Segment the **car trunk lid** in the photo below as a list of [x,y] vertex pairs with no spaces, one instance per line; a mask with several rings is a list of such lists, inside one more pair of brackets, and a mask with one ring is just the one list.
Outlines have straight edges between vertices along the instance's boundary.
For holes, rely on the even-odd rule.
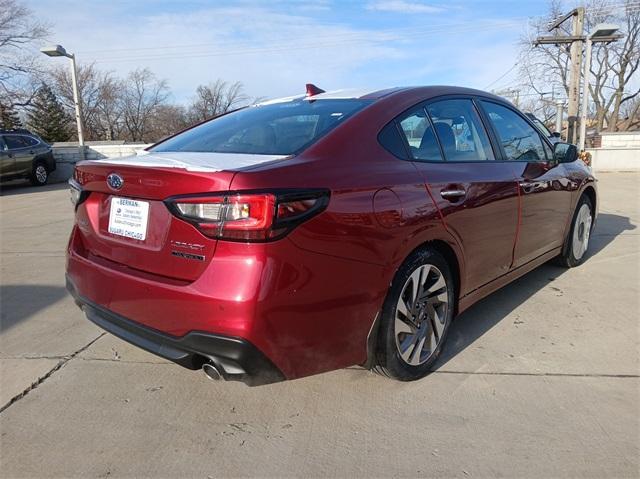
[[183,195],[228,191],[236,169],[282,158],[264,155],[237,155],[209,153],[164,153],[117,159],[86,161],[77,165],[74,178],[89,195],[78,207],[76,219],[85,251],[103,264],[116,263],[118,267],[178,280],[193,281],[203,272],[214,254],[217,241],[205,236],[192,225],[172,215],[164,202],[167,198]]

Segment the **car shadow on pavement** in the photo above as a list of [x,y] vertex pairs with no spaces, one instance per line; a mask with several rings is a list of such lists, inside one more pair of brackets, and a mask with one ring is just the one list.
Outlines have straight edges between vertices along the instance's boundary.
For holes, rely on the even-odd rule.
[[28,319],[40,311],[56,303],[65,297],[67,293],[65,288],[61,286],[35,285],[2,285],[0,288],[0,333],[4,333],[11,328],[21,322]]
[[50,183],[43,186],[32,186],[27,180],[15,180],[0,185],[0,196],[9,196],[21,194],[54,191],[70,188],[66,181],[54,183]]
[[[544,264],[478,302],[458,317],[451,325],[447,342],[440,357],[432,369],[437,370],[458,354],[464,350],[538,291],[546,287],[557,278],[568,270],[549,262]],[[618,236],[624,232],[636,229],[627,217],[613,214],[601,213],[598,217],[597,224],[592,234],[586,263],[601,252]]]

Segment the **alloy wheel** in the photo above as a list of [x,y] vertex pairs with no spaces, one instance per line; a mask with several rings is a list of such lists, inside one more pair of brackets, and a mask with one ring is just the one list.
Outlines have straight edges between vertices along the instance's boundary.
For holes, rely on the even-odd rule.
[[394,333],[396,346],[403,361],[412,366],[417,366],[426,362],[437,349],[445,330],[448,306],[449,293],[444,276],[436,266],[429,264],[424,264],[415,269],[406,281],[403,287],[395,309],[395,328]]
[[42,165],[38,165],[35,170],[35,176],[38,182],[44,184],[47,180],[47,172],[46,168]]
[[586,251],[588,247],[589,240],[592,222],[591,210],[588,204],[583,204],[579,210],[576,218],[576,222],[574,227],[572,243],[573,253],[576,260],[580,260]]

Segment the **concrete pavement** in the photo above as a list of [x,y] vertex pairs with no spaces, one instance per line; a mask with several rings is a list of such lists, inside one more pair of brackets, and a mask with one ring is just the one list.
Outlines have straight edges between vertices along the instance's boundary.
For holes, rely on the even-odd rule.
[[107,335],[84,319],[64,290],[64,250],[73,215],[65,185],[52,185],[44,188],[4,187],[0,201],[1,254],[0,412],[0,472],[3,477],[234,477],[244,476],[371,477],[439,476],[444,477],[638,477],[640,473],[639,285],[640,253],[640,174],[601,174],[600,179],[600,219],[592,239],[590,259],[582,266],[568,271],[546,264],[489,297],[462,315],[453,325],[448,346],[436,372],[416,383],[398,383],[356,367],[295,381],[254,388],[240,384],[208,381],[201,372],[190,372]]

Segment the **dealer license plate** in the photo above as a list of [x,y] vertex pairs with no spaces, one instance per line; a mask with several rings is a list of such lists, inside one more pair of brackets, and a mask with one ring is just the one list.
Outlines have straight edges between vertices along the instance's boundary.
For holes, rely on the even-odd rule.
[[108,231],[112,234],[122,236],[138,240],[145,240],[146,236],[149,210],[149,203],[142,201],[125,198],[112,197],[111,201]]

